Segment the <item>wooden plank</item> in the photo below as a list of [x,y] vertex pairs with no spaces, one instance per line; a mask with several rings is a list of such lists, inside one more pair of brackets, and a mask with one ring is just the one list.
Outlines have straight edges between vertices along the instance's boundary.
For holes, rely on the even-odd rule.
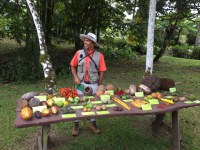
[[47,145],[48,137],[48,133],[47,135],[48,131],[49,125],[42,125],[42,150],[47,150]]
[[152,127],[151,125],[152,129],[152,133],[154,136],[159,132],[161,125],[161,124],[163,121],[165,114],[160,114],[156,115],[155,121],[152,121]]
[[174,111],[172,113],[172,136],[173,134],[172,138],[173,142],[172,140],[173,144],[173,150],[180,150],[180,134],[179,123],[179,119],[178,110]]

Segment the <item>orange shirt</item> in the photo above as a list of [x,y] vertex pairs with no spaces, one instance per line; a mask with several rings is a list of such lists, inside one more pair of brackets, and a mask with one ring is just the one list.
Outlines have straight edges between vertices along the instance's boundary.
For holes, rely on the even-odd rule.
[[[100,60],[99,65],[99,72],[103,72],[106,71],[106,66],[103,54],[100,53],[100,57],[99,62]],[[85,60],[85,67],[86,65],[85,71],[86,69],[85,77],[85,81],[89,81],[88,71],[89,65],[89,64],[91,61],[92,60],[88,57],[84,58]],[[77,51],[70,63],[71,66],[76,67],[77,67],[78,63],[78,55],[79,57],[78,51]],[[93,55],[93,52],[95,51],[88,51],[88,52],[92,58]]]

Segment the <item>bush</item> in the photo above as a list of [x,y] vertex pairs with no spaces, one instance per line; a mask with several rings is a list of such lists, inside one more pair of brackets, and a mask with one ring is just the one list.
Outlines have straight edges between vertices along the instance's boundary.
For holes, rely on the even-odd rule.
[[200,59],[200,47],[194,47],[191,55],[191,58],[196,59]]
[[43,73],[41,65],[34,64],[34,62],[33,61],[25,60],[18,56],[16,56],[14,60],[8,62],[8,63],[1,65],[0,76],[0,82],[11,82],[16,81],[14,82],[30,81],[34,81],[43,78]]
[[170,52],[172,56],[182,58],[190,58],[191,57],[192,47],[190,46],[184,45],[180,46],[178,45],[174,45],[176,46],[172,46],[170,51],[172,52]]

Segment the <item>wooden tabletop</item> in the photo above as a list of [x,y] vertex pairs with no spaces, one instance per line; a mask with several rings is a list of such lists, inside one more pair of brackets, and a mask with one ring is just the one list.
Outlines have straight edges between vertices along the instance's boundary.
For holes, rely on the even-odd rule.
[[[57,123],[61,122],[77,120],[95,118],[100,118],[115,117],[124,116],[141,115],[160,114],[162,114],[170,112],[184,108],[198,106],[200,105],[198,102],[198,104],[194,103],[190,104],[187,104],[183,102],[175,102],[174,104],[165,106],[164,108],[159,108],[158,105],[152,105],[152,110],[146,111],[144,111],[141,109],[133,107],[130,102],[125,102],[130,106],[131,110],[130,111],[124,108],[123,107],[123,111],[114,111],[112,107],[107,108],[107,111],[109,111],[109,114],[104,114],[98,115],[96,110],[93,108],[92,107],[91,112],[94,112],[94,115],[82,115],[83,109],[75,109],[76,111],[76,117],[66,118],[62,118],[62,115],[60,111],[58,111],[60,112],[56,115],[51,114],[51,115],[47,117],[43,117],[40,119],[35,118],[34,116],[29,120],[26,121],[22,119],[20,115],[21,109],[19,106],[19,104],[22,99],[18,99],[17,102],[18,106],[16,110],[16,118],[14,123],[14,127],[19,128],[29,127],[34,126],[39,126],[49,124]],[[113,101],[117,106],[121,106],[120,105],[116,103]],[[159,101],[160,104],[165,104],[161,101]]]

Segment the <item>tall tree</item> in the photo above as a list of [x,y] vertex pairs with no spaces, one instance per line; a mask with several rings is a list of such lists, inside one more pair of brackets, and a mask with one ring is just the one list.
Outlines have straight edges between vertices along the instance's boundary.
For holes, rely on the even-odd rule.
[[200,23],[198,23],[197,26],[198,29],[196,37],[195,45],[200,47]]
[[148,27],[147,43],[147,47],[146,60],[146,68],[145,72],[148,72],[148,70],[150,74],[152,74],[153,68],[153,59],[154,43],[154,28],[155,24],[156,10],[156,0],[150,0],[149,16]]
[[55,73],[50,60],[50,57],[47,53],[47,46],[46,46],[44,33],[41,22],[35,7],[34,5],[34,1],[32,0],[26,0],[27,3],[33,18],[34,23],[36,28],[39,42],[40,50],[40,60],[41,64],[43,67],[44,72],[44,76],[46,81],[45,89],[48,91],[46,92],[55,93],[56,86],[55,77]]

